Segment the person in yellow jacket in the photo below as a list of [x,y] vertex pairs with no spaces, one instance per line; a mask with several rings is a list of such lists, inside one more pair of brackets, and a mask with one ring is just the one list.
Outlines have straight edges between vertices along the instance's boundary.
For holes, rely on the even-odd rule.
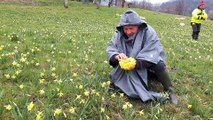
[[192,34],[192,38],[195,40],[199,39],[198,38],[201,27],[201,25],[202,21],[207,19],[208,17],[208,16],[205,11],[204,7],[205,7],[204,1],[202,0],[199,4],[199,6],[195,9],[194,9],[192,13],[191,24],[193,32]]

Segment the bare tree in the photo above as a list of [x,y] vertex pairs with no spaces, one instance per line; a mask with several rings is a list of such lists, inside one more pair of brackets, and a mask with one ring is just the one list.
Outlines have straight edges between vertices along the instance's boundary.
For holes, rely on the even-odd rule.
[[68,8],[68,0],[64,0],[64,7],[67,8]]
[[177,0],[177,3],[174,9],[174,12],[179,15],[183,15],[185,10],[184,9],[185,7],[184,0]]

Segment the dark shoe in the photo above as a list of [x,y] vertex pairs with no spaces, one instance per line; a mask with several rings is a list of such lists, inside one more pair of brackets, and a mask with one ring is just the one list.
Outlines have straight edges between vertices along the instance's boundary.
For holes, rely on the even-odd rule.
[[178,99],[174,92],[172,90],[168,90],[167,92],[169,96],[170,101],[176,106],[178,106]]

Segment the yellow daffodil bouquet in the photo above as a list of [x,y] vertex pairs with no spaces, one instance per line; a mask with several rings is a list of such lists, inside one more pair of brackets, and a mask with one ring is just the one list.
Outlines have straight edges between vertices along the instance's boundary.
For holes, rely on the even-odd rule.
[[119,62],[120,67],[125,70],[132,70],[130,69],[136,65],[136,60],[133,58],[129,57],[129,58],[121,60]]

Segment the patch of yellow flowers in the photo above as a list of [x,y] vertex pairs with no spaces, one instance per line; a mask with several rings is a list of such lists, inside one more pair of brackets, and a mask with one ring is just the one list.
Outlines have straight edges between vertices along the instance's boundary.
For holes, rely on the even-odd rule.
[[127,70],[131,70],[136,64],[136,60],[133,58],[130,57],[126,59],[119,60],[119,64],[122,69]]

